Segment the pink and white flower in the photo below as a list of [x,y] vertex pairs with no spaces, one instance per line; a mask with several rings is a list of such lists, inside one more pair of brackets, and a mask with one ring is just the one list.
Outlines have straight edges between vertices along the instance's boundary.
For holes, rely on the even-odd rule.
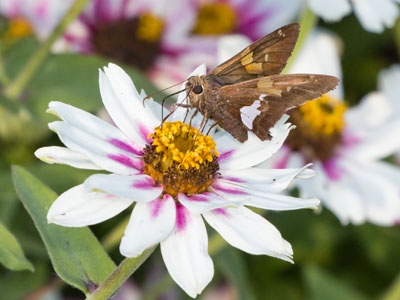
[[[200,44],[192,47],[187,47],[186,39],[192,29],[195,15],[191,1],[170,0],[95,0],[90,2],[78,19],[68,28],[66,33],[57,44],[57,48],[89,54],[96,53],[126,64],[134,66],[148,72],[153,81],[160,85],[174,83],[184,80],[186,76],[198,65],[202,62],[211,63],[214,48],[204,47]],[[196,47],[197,56],[190,52]]]
[[[192,0],[130,0],[124,1],[94,0],[82,14],[77,22],[72,24],[62,40],[58,42],[58,49],[64,48],[85,53],[97,53],[140,68],[148,72],[151,80],[161,87],[168,86],[184,80],[189,73],[199,64],[205,62],[207,66],[214,67],[216,63],[217,41],[222,35],[238,33],[245,34],[253,40],[260,38],[275,29],[292,21],[297,13],[295,7],[285,2],[275,0],[261,1],[247,1],[218,0],[214,1]],[[150,32],[141,38],[138,30]],[[145,17],[148,22],[141,22]]]
[[399,15],[398,0],[337,0],[333,1],[329,0],[308,0],[308,5],[313,12],[328,22],[340,21],[344,17],[353,11],[365,30],[376,33],[382,33],[384,29],[393,27]]
[[35,32],[40,39],[44,39],[49,36],[52,31],[66,12],[72,3],[72,0],[2,0],[0,3],[0,14],[10,19],[21,18],[25,19],[30,22]]
[[[311,196],[320,198],[323,205],[332,211],[343,224],[361,224],[367,221],[378,225],[389,226],[397,224],[400,220],[400,168],[381,160],[400,150],[400,119],[390,114],[392,109],[389,104],[388,97],[381,92],[374,92],[369,94],[356,106],[344,110],[342,86],[333,93],[328,94],[325,99],[312,101],[314,111],[320,105],[320,111],[326,110],[327,105],[331,105],[329,109],[330,114],[323,115],[325,120],[316,125],[321,129],[325,128],[325,135],[320,132],[318,136],[311,137],[302,133],[302,128],[308,128],[308,134],[312,131],[309,126],[310,122],[306,120],[307,115],[303,109],[303,120],[295,121],[296,115],[292,114],[292,121],[298,126],[277,155],[273,157],[275,162],[269,161],[269,166],[282,167],[295,167],[307,162],[313,162],[313,168],[319,175],[307,181],[298,181],[297,185],[300,189],[302,197]],[[290,72],[313,72],[341,76],[340,66],[336,40],[326,33],[316,33],[311,37],[297,58]],[[324,127],[328,122],[332,116],[332,125],[341,130],[328,129]],[[335,117],[334,111],[338,113]]]
[[[315,199],[302,199],[280,194],[295,177],[307,178],[315,174],[307,166],[294,169],[266,169],[254,167],[272,156],[281,146],[292,128],[285,116],[271,130],[272,140],[262,142],[251,133],[246,143],[241,144],[223,131],[206,136],[178,120],[183,119],[184,109],[173,114],[171,122],[166,122],[160,127],[161,106],[157,103],[148,99],[145,109],[142,103],[144,92],[138,93],[128,75],[116,65],[110,64],[100,72],[100,90],[103,102],[116,127],[80,109],[58,102],[50,102],[48,111],[60,117],[61,121],[56,121],[49,124],[50,129],[56,132],[66,147],[45,147],[37,150],[34,154],[44,162],[66,164],[79,169],[106,170],[110,174],[95,174],[86,179],[83,184],[73,187],[59,196],[48,211],[48,222],[66,226],[76,227],[96,224],[114,216],[136,202],[120,246],[121,253],[128,257],[136,257],[146,249],[160,243],[162,256],[170,274],[179,286],[192,297],[196,297],[212,279],[214,270],[212,261],[207,251],[208,243],[207,233],[203,218],[230,244],[248,253],[269,255],[291,262],[293,253],[290,245],[273,225],[245,206],[250,206],[277,211],[316,207],[320,202]],[[206,67],[202,64],[191,75],[203,75]],[[190,140],[195,135],[196,141]]]

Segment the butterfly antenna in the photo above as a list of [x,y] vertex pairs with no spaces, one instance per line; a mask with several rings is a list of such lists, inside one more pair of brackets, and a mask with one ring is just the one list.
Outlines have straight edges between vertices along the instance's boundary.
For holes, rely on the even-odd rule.
[[161,93],[169,89],[179,85],[185,82],[186,81],[188,80],[186,79],[178,83],[168,87],[159,91],[154,92],[145,97],[142,101],[144,107],[144,102],[149,99],[156,95]]
[[[161,103],[162,109],[161,114],[161,118],[163,121],[161,122],[164,122],[163,114],[164,106],[166,99],[168,99],[168,98],[178,94],[185,91],[187,89],[183,89],[179,91],[168,95],[163,98]],[[168,117],[172,114],[170,112],[167,117]],[[173,108],[175,109],[172,111],[173,113],[176,109],[177,108]]]

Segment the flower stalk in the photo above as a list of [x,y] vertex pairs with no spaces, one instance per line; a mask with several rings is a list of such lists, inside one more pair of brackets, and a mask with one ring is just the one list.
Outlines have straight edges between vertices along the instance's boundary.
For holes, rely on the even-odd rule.
[[301,15],[299,20],[300,30],[298,39],[295,47],[290,58],[289,59],[282,73],[287,73],[287,71],[295,60],[298,53],[302,47],[305,41],[308,36],[313,30],[317,23],[318,19],[316,15],[306,6],[305,7]]
[[41,64],[48,54],[54,42],[63,34],[67,27],[80,13],[85,6],[89,0],[75,0],[75,1],[70,8],[63,18],[47,39],[42,44],[39,48],[30,58],[22,70],[10,84],[6,87],[5,92],[6,97],[13,100],[19,99],[18,98]]
[[99,286],[93,293],[87,296],[86,300],[105,300],[110,298],[121,286],[141,265],[153,252],[157,246],[153,246],[142,253],[142,254],[135,258],[125,258],[115,270],[107,279],[104,283]]

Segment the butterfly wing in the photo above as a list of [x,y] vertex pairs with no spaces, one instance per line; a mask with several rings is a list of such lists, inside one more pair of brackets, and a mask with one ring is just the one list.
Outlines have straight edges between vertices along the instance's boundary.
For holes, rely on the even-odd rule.
[[321,97],[322,95],[335,88],[338,83],[338,79],[332,76],[309,74],[290,74],[288,75],[275,75],[224,86],[218,90],[218,101],[222,103],[218,112],[219,125],[224,129],[230,133],[241,142],[247,141],[247,131],[252,131],[262,140],[270,139],[269,129],[274,126],[284,113],[293,108],[303,104],[309,100]]
[[279,74],[286,64],[288,59],[292,52],[298,37],[299,31],[299,24],[293,23],[280,28],[264,37],[256,41],[233,57],[210,71],[207,75],[217,77],[220,82],[224,84],[230,84],[252,79],[262,76],[274,75]]

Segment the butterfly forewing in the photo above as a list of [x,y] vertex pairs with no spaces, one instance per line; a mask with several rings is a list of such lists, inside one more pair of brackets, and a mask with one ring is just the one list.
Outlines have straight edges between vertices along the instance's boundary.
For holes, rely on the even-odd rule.
[[[338,84],[338,79],[332,76],[311,74],[289,74],[287,75],[276,75],[250,80],[235,84],[225,86],[219,89],[217,99],[224,104],[220,104],[222,108],[219,112],[224,120],[228,120],[230,116],[234,117],[237,123],[244,125],[246,130],[246,134],[243,134],[243,129],[237,130],[233,136],[242,142],[247,139],[247,131],[253,131],[262,141],[270,138],[269,131],[287,110],[301,105],[307,101],[320,97],[325,93],[333,89]],[[225,129],[223,125],[228,126],[227,121],[223,121],[220,126]]]
[[299,31],[299,26],[296,22],[283,27],[256,41],[252,44],[227,61],[218,66],[207,74],[216,77],[222,82],[226,84],[230,84],[252,79],[262,76],[275,75],[280,73],[285,66],[292,52],[298,37]]
[[195,108],[202,113],[206,119],[211,119],[242,143],[248,139],[248,131],[254,132],[260,140],[270,139],[269,131],[285,112],[291,108],[299,106],[309,100],[314,99],[335,88],[338,82],[337,78],[332,76],[311,74],[300,74],[278,75],[285,66],[298,38],[299,24],[289,24],[258,40],[224,63],[218,66],[206,75],[190,77],[186,85],[186,89],[190,102],[190,107]]

